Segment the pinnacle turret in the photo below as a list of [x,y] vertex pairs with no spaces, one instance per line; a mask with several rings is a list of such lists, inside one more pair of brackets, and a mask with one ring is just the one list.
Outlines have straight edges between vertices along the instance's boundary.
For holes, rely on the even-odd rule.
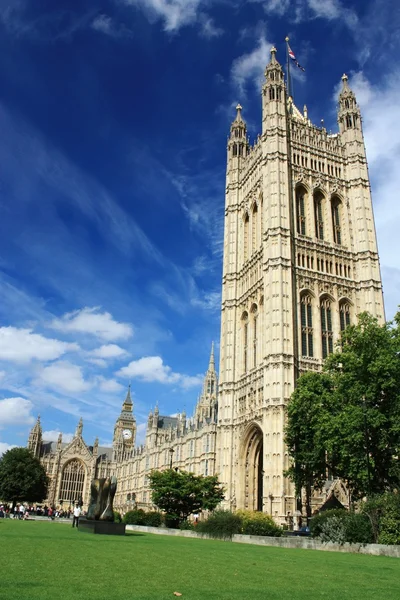
[[[347,75],[343,73],[342,80],[342,88],[339,95],[338,116],[338,120],[340,132],[344,133],[348,131],[353,132],[361,132],[361,116],[359,107],[357,103],[354,91],[350,88]],[[347,138],[348,134],[346,134]]]
[[75,433],[75,437],[82,437],[83,425],[83,421],[82,417],[81,417],[78,423]]

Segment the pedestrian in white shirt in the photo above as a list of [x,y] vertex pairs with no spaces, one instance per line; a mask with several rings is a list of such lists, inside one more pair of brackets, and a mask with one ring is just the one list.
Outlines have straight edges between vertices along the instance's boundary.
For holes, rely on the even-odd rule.
[[73,510],[73,520],[72,527],[75,527],[75,523],[77,528],[79,524],[79,518],[81,514],[81,509],[78,504],[76,504]]

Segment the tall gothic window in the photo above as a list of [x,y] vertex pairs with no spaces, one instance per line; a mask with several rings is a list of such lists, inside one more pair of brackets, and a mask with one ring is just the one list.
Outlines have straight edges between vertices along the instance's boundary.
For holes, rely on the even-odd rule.
[[331,304],[330,299],[326,298],[321,301],[320,313],[321,315],[321,324],[322,346],[322,357],[325,358],[331,353],[333,352],[333,342],[332,321],[332,317]]
[[302,355],[305,356],[313,357],[313,334],[312,311],[312,299],[310,295],[304,294],[301,298],[301,333]]
[[333,234],[333,238],[335,243],[340,245],[342,243],[341,226],[341,217],[340,213],[341,205],[340,201],[335,197],[332,201],[332,214]]
[[256,204],[255,203],[252,213],[252,251],[255,251],[257,247],[257,227],[258,223],[257,221],[258,209]]
[[345,301],[340,303],[339,311],[340,315],[340,330],[343,331],[350,325],[350,306],[348,302]]
[[303,189],[297,189],[296,192],[296,200],[297,222],[297,232],[302,235],[306,235],[306,228],[305,205],[305,193]]
[[253,345],[252,354],[253,354],[252,358],[252,362],[254,369],[257,365],[257,335],[258,331],[257,326],[257,321],[258,317],[257,310],[257,305],[253,304],[251,308],[251,311],[253,319],[253,328],[252,347]]
[[246,373],[248,369],[248,315],[249,314],[245,313],[242,318],[243,324],[243,369],[244,373]]
[[59,500],[61,500],[73,503],[80,500],[83,496],[83,492],[85,477],[85,469],[83,463],[77,459],[73,459],[67,463],[63,470],[62,474]]
[[323,198],[321,194],[317,194],[314,198],[315,225],[315,234],[318,239],[323,240],[324,238],[324,234],[323,211]]
[[248,214],[246,214],[244,220],[244,261],[246,261],[249,257],[249,218]]

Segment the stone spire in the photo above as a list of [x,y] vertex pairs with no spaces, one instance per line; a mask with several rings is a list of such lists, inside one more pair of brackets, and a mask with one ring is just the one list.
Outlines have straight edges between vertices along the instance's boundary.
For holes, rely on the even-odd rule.
[[214,371],[215,373],[215,366],[214,347],[214,342],[212,342],[210,358],[209,362],[208,371]]
[[231,125],[230,132],[230,138],[231,140],[235,139],[237,141],[246,141],[247,127],[245,122],[242,116],[242,106],[238,103],[236,106],[236,112],[237,110],[236,116],[234,120]]
[[37,420],[35,424],[31,430],[28,441],[28,448],[33,454],[33,455],[39,457],[40,453],[42,441],[42,430],[40,418],[40,415],[38,415]]
[[75,436],[73,437],[80,437],[81,439],[82,435],[83,425],[83,421],[82,417],[81,417],[78,424],[75,432]]
[[124,401],[122,409],[123,411],[132,412],[133,410],[133,403],[131,395],[131,384],[129,383],[126,397]]
[[355,94],[349,85],[347,75],[343,73],[342,80],[342,88],[339,95],[338,116],[338,121],[341,134],[342,133],[346,133],[346,137],[349,137],[349,141],[358,137],[357,132],[361,132],[361,116],[359,107],[357,103]]

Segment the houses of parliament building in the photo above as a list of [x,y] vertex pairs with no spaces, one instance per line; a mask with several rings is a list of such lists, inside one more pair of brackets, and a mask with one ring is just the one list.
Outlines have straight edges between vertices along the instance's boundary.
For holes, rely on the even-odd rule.
[[[189,419],[184,412],[176,417],[161,416],[157,408],[149,414],[144,446],[135,446],[136,425],[130,389],[115,424],[112,448],[101,448],[96,439],[91,446],[83,440],[81,421],[71,443],[43,441],[39,419],[30,434],[28,446],[44,465],[50,478],[48,502],[54,505],[82,498],[87,507],[91,478],[116,475],[118,480],[115,509],[127,511],[134,502],[145,509],[152,506],[148,478],[151,469],[179,468],[199,474],[217,474],[225,489],[224,508],[244,508],[269,512],[278,522],[297,509],[293,486],[284,476],[289,460],[284,441],[285,409],[300,374],[308,370],[320,370],[325,357],[333,351],[342,330],[354,321],[360,312],[367,311],[384,322],[384,309],[378,252],[360,108],[344,74],[338,105],[338,133],[331,134],[323,127],[311,124],[306,108],[301,112],[288,94],[283,71],[273,47],[262,87],[262,132],[250,146],[240,104],[230,130],[227,153],[219,378],[216,372],[212,350],[202,392],[193,416]],[[327,482],[321,501],[331,494],[337,482]]]

